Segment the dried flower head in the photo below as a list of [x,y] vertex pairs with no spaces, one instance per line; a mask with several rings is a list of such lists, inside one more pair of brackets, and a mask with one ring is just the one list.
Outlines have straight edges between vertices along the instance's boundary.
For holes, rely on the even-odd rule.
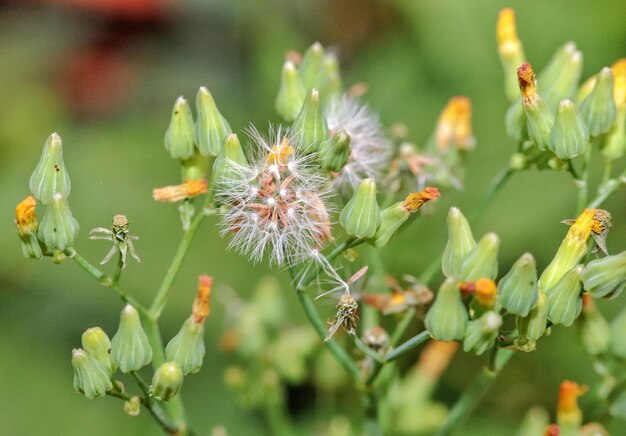
[[355,298],[349,294],[345,294],[341,296],[337,305],[337,312],[333,319],[329,323],[329,331],[325,341],[330,340],[334,334],[338,331],[339,327],[343,327],[346,332],[353,335],[355,332],[356,324],[358,320],[358,304]]
[[153,198],[155,201],[168,202],[177,202],[185,199],[192,198],[207,193],[208,189],[206,180],[188,180],[179,185],[168,186],[154,189],[153,192]]
[[132,241],[140,238],[138,236],[130,235],[129,230],[129,223],[127,217],[121,214],[116,214],[112,220],[112,225],[110,229],[99,227],[91,230],[89,238],[95,240],[104,240],[111,241],[113,244],[110,250],[99,264],[104,264],[109,261],[116,252],[120,252],[122,269],[125,269],[127,252],[130,252],[131,256],[139,263],[140,259],[136,252]]
[[216,184],[216,195],[219,202],[226,206],[222,219],[222,236],[232,232],[230,247],[258,262],[267,253],[270,263],[280,265],[298,263],[307,258],[332,237],[328,206],[326,202],[329,192],[324,188],[325,180],[314,166],[315,155],[301,155],[294,146],[292,137],[286,132],[279,130],[267,140],[256,129],[251,129],[250,134],[253,144],[252,156],[248,159],[249,166],[230,162],[232,171]]
[[213,277],[205,275],[200,275],[198,281],[198,290],[196,298],[194,300],[192,308],[194,322],[197,324],[203,323],[210,313],[211,307],[210,299],[213,282]]

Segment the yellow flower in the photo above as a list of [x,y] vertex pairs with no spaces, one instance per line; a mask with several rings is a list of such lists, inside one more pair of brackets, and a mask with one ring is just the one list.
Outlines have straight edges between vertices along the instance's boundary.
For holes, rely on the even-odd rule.
[[16,210],[16,218],[15,222],[20,235],[24,235],[36,232],[38,224],[36,217],[36,213],[35,209],[36,205],[36,201],[33,196],[29,196],[17,205]]
[[201,324],[209,316],[211,308],[210,298],[213,281],[212,277],[205,275],[200,275],[198,282],[198,292],[193,304],[192,309],[194,321],[197,324]]
[[208,184],[206,180],[187,180],[182,184],[153,189],[153,198],[155,201],[168,202],[177,202],[185,199],[194,197],[208,192]]
[[436,131],[436,141],[438,149],[445,152],[452,143],[458,148],[466,150],[472,148],[475,144],[475,139],[472,134],[472,127],[471,123],[472,109],[470,98],[463,96],[458,96],[450,99],[446,106],[442,111],[439,118]]

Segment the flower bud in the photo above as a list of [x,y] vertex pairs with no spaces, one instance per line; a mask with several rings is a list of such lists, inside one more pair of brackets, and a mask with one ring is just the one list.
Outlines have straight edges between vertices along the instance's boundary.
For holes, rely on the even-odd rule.
[[343,87],[342,81],[341,81],[339,64],[337,58],[332,54],[326,54],[324,57],[324,85],[323,89],[328,99],[335,97],[342,93]]
[[63,251],[65,248],[73,246],[79,230],[79,224],[74,218],[72,214],[67,201],[60,193],[56,193],[53,200],[46,209],[44,217],[38,229],[38,238],[46,244],[48,250],[57,251]]
[[153,397],[160,401],[168,401],[172,398],[177,395],[181,388],[183,383],[183,374],[180,365],[175,362],[165,362],[158,367],[155,372],[152,379],[151,392]]
[[247,160],[244,154],[239,140],[236,134],[233,133],[226,136],[224,143],[213,165],[213,173],[212,175],[214,184],[224,183],[228,183],[240,177],[241,171],[238,171],[238,166],[244,166],[248,164]]
[[380,223],[380,210],[376,198],[376,187],[374,179],[368,178],[361,182],[356,192],[341,212],[339,219],[341,225],[346,231],[349,236],[360,238],[371,238],[375,235]]
[[561,159],[570,159],[575,157],[584,153],[588,145],[589,139],[589,132],[586,126],[575,107],[574,103],[569,100],[562,100],[559,105],[557,112],[556,119],[551,132],[550,142],[548,144],[549,149],[553,152]]
[[583,304],[580,331],[581,342],[588,353],[593,356],[603,355],[607,352],[610,346],[611,334],[610,326],[596,306],[594,301],[588,293],[583,296]]
[[134,396],[124,403],[124,411],[127,415],[132,416],[137,416],[140,414],[141,408],[141,401],[139,396]]
[[149,364],[152,359],[152,350],[147,336],[141,324],[138,311],[131,305],[127,304],[121,312],[119,327],[111,342],[111,355],[113,363],[118,366],[121,372],[126,373],[139,370],[144,366]]
[[580,111],[584,121],[588,127],[591,136],[596,136],[608,132],[612,125],[616,117],[616,106],[613,97],[613,75],[610,68],[605,67],[597,74],[594,87],[590,94],[583,100],[580,106]]
[[93,358],[106,368],[110,378],[117,368],[114,365],[111,358],[111,343],[109,338],[105,332],[99,327],[95,327],[87,330],[82,334],[81,343],[84,350]]
[[611,353],[616,356],[622,359],[626,359],[626,335],[623,333],[626,332],[626,309],[622,309],[620,313],[612,320],[611,325]]
[[443,283],[439,289],[435,301],[427,313],[425,321],[425,325],[432,337],[439,340],[444,341],[462,340],[464,336],[465,331],[468,321],[468,313],[463,303],[457,281],[452,278],[448,278]]
[[626,102],[622,102],[617,108],[617,112],[615,121],[606,136],[602,150],[602,153],[605,158],[613,160],[621,158],[624,154],[626,150]]
[[442,268],[443,274],[447,277],[457,277],[460,275],[463,262],[466,256],[476,245],[470,226],[465,217],[458,208],[452,207],[449,212],[447,217],[448,239],[442,258]]
[[528,160],[525,154],[523,153],[515,153],[511,155],[510,162],[510,168],[513,170],[521,170],[526,169],[528,164]]
[[313,88],[318,88],[322,85],[323,77],[324,47],[318,42],[316,42],[308,48],[304,55],[302,63],[300,66],[300,74],[302,83],[307,91]]
[[571,98],[575,91],[581,76],[582,71],[583,57],[581,53],[573,42],[569,42],[559,48],[547,65],[538,75],[537,84],[539,94],[541,95],[550,110],[554,110],[562,99]]
[[499,13],[496,29],[496,34],[500,59],[504,73],[506,97],[511,101],[516,100],[519,96],[519,91],[516,76],[516,70],[518,66],[525,62],[525,56],[522,44],[518,37],[517,33],[514,10],[510,8],[504,8]]
[[285,121],[293,121],[296,117],[303,103],[306,94],[306,90],[302,83],[297,69],[291,61],[287,60],[283,66],[281,74],[281,80],[279,89],[275,104],[276,111]]
[[537,272],[535,258],[529,253],[524,253],[511,268],[509,272],[499,281],[499,296],[501,304],[508,312],[525,317],[536,306],[539,296],[539,292],[537,282]]
[[487,233],[467,255],[463,261],[459,276],[462,279],[466,281],[475,281],[481,278],[488,278],[493,280],[497,277],[498,265],[497,259],[500,241],[498,236],[494,233]]
[[554,123],[554,116],[536,91],[535,76],[534,72],[530,64],[526,63],[518,68],[518,82],[522,96],[522,106],[523,110],[526,115],[528,134],[530,139],[542,150],[547,149],[550,138],[550,132]]
[[62,142],[61,138],[57,133],[53,133],[46,140],[40,160],[31,176],[29,184],[31,192],[37,200],[46,205],[53,202],[55,194],[58,193],[65,198],[69,197],[71,186],[69,175],[65,167],[63,159]]
[[523,419],[517,432],[517,436],[535,436],[542,435],[546,436],[544,432],[550,423],[550,418],[548,413],[543,407],[535,406],[528,410]]
[[188,180],[181,184],[157,188],[153,189],[153,198],[155,201],[166,202],[177,202],[204,194],[208,192],[208,182],[205,180]]
[[603,258],[594,260],[588,263],[581,275],[585,291],[589,292],[594,298],[615,298],[623,291],[626,286],[626,250],[616,255],[607,256]]
[[487,311],[479,318],[468,323],[463,342],[463,348],[465,352],[472,352],[478,355],[482,354],[487,350],[493,347],[496,338],[502,323],[502,317],[497,313],[493,311]]
[[350,144],[351,139],[345,130],[341,130],[328,139],[320,143],[319,150],[319,159],[322,169],[335,172],[339,172],[348,162],[351,153]]
[[185,160],[190,158],[194,155],[195,143],[195,128],[190,106],[188,102],[184,97],[180,96],[176,101],[173,108],[170,123],[165,135],[165,147],[169,152],[173,159]]
[[475,138],[472,133],[472,126],[471,122],[472,112],[472,107],[470,99],[464,96],[457,96],[451,98],[442,111],[438,120],[435,135],[435,142],[440,152],[446,152],[449,148],[454,147],[460,150],[471,150],[475,145]]
[[515,342],[518,344],[526,344],[531,345],[530,349],[534,349],[534,342],[540,338],[544,333],[546,329],[548,308],[546,301],[546,297],[544,293],[540,291],[537,305],[531,310],[527,316],[523,317],[518,315],[516,318],[516,325],[519,332],[519,339]]
[[30,195],[16,206],[16,217],[15,222],[23,253],[26,258],[42,259],[43,255],[40,243],[37,237],[37,232],[39,224],[36,217],[36,199]]
[[571,326],[574,321],[580,314],[582,307],[580,275],[583,269],[583,265],[578,265],[564,274],[555,285],[545,290],[547,299],[548,313],[548,319],[554,324],[561,324],[565,326]]
[[184,375],[198,372],[202,365],[205,352],[205,347],[203,338],[204,334],[204,323],[196,323],[192,314],[183,324],[177,335],[167,344],[165,352],[167,360],[178,363]]
[[380,225],[371,242],[378,248],[385,246],[390,239],[397,231],[403,223],[407,221],[410,215],[418,210],[427,202],[440,196],[438,188],[428,187],[420,192],[411,193],[404,201],[395,204],[383,210],[380,216]]
[[292,126],[293,137],[295,141],[295,145],[302,153],[309,154],[319,151],[319,147],[320,143],[328,138],[328,131],[327,122],[322,110],[321,96],[317,89],[313,89],[307,93],[301,109],[296,118]]
[[196,97],[196,109],[197,113],[196,128],[196,142],[201,154],[205,156],[216,156],[220,150],[226,135],[232,132],[231,128],[229,124],[219,111],[211,94],[206,87],[200,87]]
[[74,372],[74,377],[73,382],[75,390],[83,394],[89,399],[103,396],[109,391],[114,389],[107,369],[85,351],[81,349],[74,349],[72,352],[72,357],[71,361]]
[[584,394],[587,390],[586,386],[581,386],[574,382],[565,380],[561,384],[559,390],[559,394],[557,406],[557,421],[561,434],[565,436],[570,435],[578,435],[582,422],[582,413],[578,405],[578,397]]

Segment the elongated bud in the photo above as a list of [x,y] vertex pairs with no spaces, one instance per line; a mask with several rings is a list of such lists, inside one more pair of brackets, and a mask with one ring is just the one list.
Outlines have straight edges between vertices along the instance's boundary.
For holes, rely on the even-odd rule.
[[107,369],[82,349],[74,349],[72,352],[72,358],[71,360],[74,373],[73,385],[75,390],[83,394],[89,399],[105,396],[108,391],[114,389]]
[[458,208],[452,207],[449,212],[447,217],[448,239],[442,258],[442,268],[443,274],[447,277],[459,277],[463,261],[467,255],[476,245],[470,226],[465,217]]
[[299,112],[305,98],[306,90],[301,81],[298,71],[293,63],[289,59],[283,65],[279,90],[276,98],[275,107],[278,114],[286,121],[290,122],[294,120]]
[[322,105],[320,93],[317,89],[313,89],[307,93],[301,109],[296,118],[292,126],[293,138],[295,141],[295,146],[302,152],[308,154],[319,151],[319,147],[320,143],[328,138],[328,131],[327,122],[322,110]]
[[569,42],[557,50],[545,68],[538,74],[537,85],[539,94],[541,95],[550,110],[554,110],[561,100],[572,98],[581,76],[583,61],[583,55],[577,48],[575,43]]
[[316,42],[308,48],[304,55],[302,63],[300,66],[300,74],[303,86],[307,91],[313,88],[319,88],[323,83],[323,77],[324,67],[323,65],[325,52],[323,46],[318,42]]
[[44,217],[38,229],[38,238],[43,241],[49,250],[56,251],[63,251],[65,248],[73,246],[79,231],[79,224],[74,218],[69,207],[67,200],[58,192],[52,201],[46,209]]
[[624,333],[626,330],[626,309],[622,309],[619,314],[615,317],[611,323],[611,353],[615,356],[620,358],[626,360],[626,336]]
[[498,263],[497,259],[500,242],[499,237],[494,233],[487,233],[467,255],[463,261],[459,276],[462,279],[466,281],[475,281],[481,278],[489,278],[493,280],[496,278],[498,270]]
[[339,219],[340,223],[349,236],[360,238],[371,238],[375,235],[380,223],[380,210],[376,198],[376,187],[374,179],[368,178],[362,181],[353,197],[346,205],[341,212]]
[[578,265],[564,274],[555,285],[545,290],[547,299],[548,313],[548,319],[554,324],[561,324],[565,326],[571,326],[580,313],[582,308],[581,287],[580,275],[583,269],[583,265]]
[[540,291],[537,305],[531,310],[527,316],[523,317],[518,315],[516,318],[516,325],[518,329],[520,337],[516,343],[521,345],[524,344],[528,344],[530,350],[534,349],[534,344],[544,333],[546,329],[548,308],[546,301],[546,297],[544,293]]
[[176,202],[195,197],[204,194],[208,192],[208,182],[205,180],[188,180],[179,185],[175,185],[158,188],[153,189],[153,198],[155,201],[166,202]]
[[319,159],[322,169],[335,172],[339,172],[348,162],[351,153],[350,144],[351,138],[345,130],[341,130],[328,139],[320,143],[319,150]]
[[586,386],[581,386],[574,382],[565,380],[561,384],[559,390],[559,394],[557,406],[557,421],[560,430],[560,434],[565,436],[578,434],[582,424],[582,413],[578,405],[578,397],[584,394],[587,390]]
[[502,305],[508,312],[525,317],[536,306],[539,296],[537,272],[535,258],[529,253],[525,253],[517,261],[506,275],[499,281],[499,289],[500,301]]
[[589,129],[591,136],[596,136],[608,132],[616,118],[616,106],[613,97],[613,74],[610,68],[606,67],[597,74],[594,87],[590,94],[581,102],[580,111],[583,118]]
[[570,159],[584,153],[589,143],[589,132],[584,122],[576,109],[574,104],[569,100],[562,100],[559,105],[557,112],[556,119],[552,129],[550,141],[548,145],[550,150],[556,154],[561,159]]
[[584,290],[588,292],[595,298],[615,298],[623,291],[626,286],[626,250],[616,255],[613,255],[591,261],[584,269],[581,276],[584,286]]
[[179,364],[183,374],[195,373],[199,371],[202,365],[205,352],[204,338],[204,323],[196,323],[192,314],[183,324],[177,335],[167,344],[165,352],[167,360],[175,362]]
[[515,13],[513,9],[509,8],[505,8],[500,11],[496,27],[496,35],[498,46],[498,50],[504,74],[505,90],[506,97],[511,101],[516,100],[519,96],[519,90],[516,77],[516,70],[518,66],[525,62],[525,56],[522,44],[518,37],[516,28]]
[[611,337],[611,330],[608,323],[597,308],[593,299],[588,293],[583,296],[583,304],[580,331],[581,342],[589,354],[593,356],[603,355],[609,350]]
[[458,96],[450,99],[440,115],[437,125],[435,136],[436,143],[438,150],[444,152],[452,147],[462,150],[467,150],[472,149],[475,145],[475,139],[472,133],[472,126],[471,122],[472,110],[471,102],[469,98],[464,96]]
[[23,253],[26,258],[42,259],[43,253],[37,236],[37,232],[39,224],[36,217],[36,201],[33,196],[29,196],[16,206],[16,217],[15,222]]
[[343,90],[343,83],[342,85],[339,63],[335,55],[331,54],[326,54],[324,57],[324,85],[323,90],[325,91],[325,95],[330,99],[341,94]]
[[205,156],[217,156],[227,134],[232,133],[232,130],[229,124],[219,111],[211,94],[206,87],[200,87],[196,97],[196,109],[197,113],[196,128],[196,142],[201,154]]
[[618,159],[622,157],[626,151],[626,102],[622,102],[617,108],[617,112],[615,121],[606,136],[603,147],[601,152],[605,158],[612,160]]
[[545,104],[537,92],[535,81],[535,74],[530,64],[526,63],[521,66],[517,69],[519,89],[522,95],[522,106],[523,110],[526,115],[527,126],[529,138],[541,149],[547,149],[550,138],[550,132],[554,123],[554,116]]
[[141,324],[138,311],[131,305],[129,304],[122,310],[118,329],[111,342],[111,355],[113,363],[118,366],[121,372],[126,373],[132,371],[136,371],[149,364],[152,359],[152,350],[147,336]]
[[378,248],[383,247],[397,231],[403,223],[407,221],[410,215],[420,209],[423,204],[440,196],[438,188],[428,187],[424,191],[412,193],[402,202],[397,203],[383,210],[380,216],[380,225],[371,242]]
[[433,338],[443,341],[463,340],[463,339],[469,316],[461,298],[461,293],[456,280],[452,278],[447,278],[439,289],[435,301],[429,310],[426,317],[425,322],[426,327]]
[[603,225],[601,217],[605,211],[598,209],[585,209],[579,216],[569,230],[553,259],[541,276],[539,280],[539,287],[543,290],[548,289],[555,285],[560,278],[568,271],[578,264],[582,258],[587,252],[587,242],[592,233],[599,235],[603,232]]
[[214,184],[228,183],[240,177],[241,173],[238,169],[239,166],[244,166],[248,163],[243,151],[239,140],[236,134],[233,133],[226,136],[224,143],[213,165],[213,180]]
[[502,317],[497,313],[493,311],[487,311],[479,318],[468,323],[463,342],[463,348],[465,352],[472,352],[478,355],[482,354],[489,349],[493,347],[500,328],[502,324]]
[[111,353],[111,343],[109,338],[105,332],[99,327],[95,327],[87,330],[82,334],[81,341],[83,349],[92,357],[106,368],[110,378],[117,368],[115,366],[112,361],[110,353]]
[[165,147],[169,152],[173,159],[185,160],[190,158],[194,155],[195,143],[195,128],[190,106],[188,102],[184,97],[180,96],[176,101],[173,108],[170,123],[165,135]]
[[61,138],[57,133],[53,133],[46,140],[40,160],[31,176],[29,184],[31,192],[35,198],[43,204],[47,205],[53,202],[55,194],[59,193],[62,197],[66,198],[70,195],[71,184],[69,176],[64,164]]
[[168,401],[172,398],[177,395],[181,388],[183,383],[183,374],[179,364],[175,362],[165,362],[157,368],[153,376],[151,388],[151,393],[153,397],[160,401]]

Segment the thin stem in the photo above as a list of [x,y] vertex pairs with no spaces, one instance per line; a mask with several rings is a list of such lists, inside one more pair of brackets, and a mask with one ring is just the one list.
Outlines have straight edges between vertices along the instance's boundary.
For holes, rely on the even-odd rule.
[[394,360],[409,351],[430,339],[431,339],[430,333],[426,329],[408,340],[385,355],[383,359],[386,363]]
[[575,180],[578,190],[578,194],[577,209],[576,214],[580,213],[585,207],[588,201],[589,172],[589,166],[591,155],[592,143],[589,143],[583,157],[581,171],[577,180]]
[[603,172],[603,176],[602,180],[601,185],[603,185],[611,179],[612,167],[613,161],[614,160],[606,158],[608,159],[605,159],[605,163]]
[[392,346],[396,346],[402,338],[412,323],[416,315],[416,311],[413,309],[409,309],[404,315],[394,330],[391,337],[391,342],[390,340]]
[[118,254],[118,259],[115,272],[114,273],[112,277],[112,282],[115,286],[119,282],[124,264],[123,263],[123,258],[121,250]]
[[446,436],[451,434],[462,422],[478,405],[480,401],[489,389],[497,376],[513,355],[514,351],[503,349],[499,349],[496,358],[496,364],[493,370],[489,370],[487,367],[483,368],[476,378],[472,382],[455,404],[451,410],[446,421],[436,434],[439,436]]
[[119,392],[113,391],[109,392],[107,392],[106,395],[128,401],[132,398],[131,397],[125,394]]
[[382,358],[380,354],[379,354],[362,342],[362,341],[356,334],[354,335],[353,335],[355,346],[366,355],[373,359],[373,360],[377,362],[382,363]]
[[610,179],[601,185],[598,190],[596,197],[592,200],[591,200],[587,206],[589,208],[596,208],[600,206],[614,191],[622,185],[626,183],[626,170],[624,170],[618,177]]
[[168,417],[157,401],[151,396],[147,385],[136,371],[131,371],[130,373],[143,393],[144,395],[144,404],[148,410],[165,432],[172,434],[178,434],[179,430],[178,426],[170,422]]
[[380,428],[380,422],[378,416],[378,403],[377,398],[374,392],[370,388],[367,395],[364,399],[365,403],[365,418],[364,423],[363,434],[367,436],[382,436],[382,432]]
[[479,220],[486,211],[498,192],[504,187],[514,171],[511,167],[507,167],[499,172],[492,181],[490,188],[481,199],[477,208],[474,212],[470,219],[470,223],[474,223]]

